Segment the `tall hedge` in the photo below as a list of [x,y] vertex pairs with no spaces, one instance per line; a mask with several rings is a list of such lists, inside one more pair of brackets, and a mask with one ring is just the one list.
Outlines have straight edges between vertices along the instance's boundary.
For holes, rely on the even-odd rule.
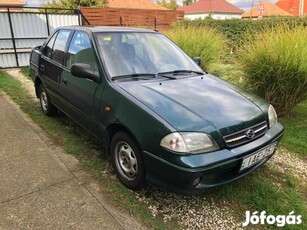
[[198,28],[203,27],[210,27],[216,29],[225,35],[228,39],[228,43],[231,49],[234,50],[240,46],[244,43],[244,37],[246,33],[257,34],[264,30],[268,28],[274,28],[283,25],[287,25],[291,29],[300,26],[307,27],[307,17],[273,17],[269,18],[260,20],[246,20],[238,19],[220,20],[216,20],[208,18],[209,19],[189,20],[184,20],[178,23],[180,25],[189,27],[193,26]]

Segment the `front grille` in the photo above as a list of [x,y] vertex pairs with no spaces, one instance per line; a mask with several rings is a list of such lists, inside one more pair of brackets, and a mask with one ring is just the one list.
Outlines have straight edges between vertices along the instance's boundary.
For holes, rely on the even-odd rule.
[[262,136],[266,133],[267,129],[267,122],[265,121],[256,125],[237,132],[227,135],[223,137],[225,142],[227,146],[228,147],[232,148],[241,145],[245,144],[254,140]]

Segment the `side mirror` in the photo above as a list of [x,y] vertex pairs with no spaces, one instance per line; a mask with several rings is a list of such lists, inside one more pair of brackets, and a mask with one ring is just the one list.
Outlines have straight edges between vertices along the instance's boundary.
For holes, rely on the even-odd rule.
[[196,64],[200,66],[201,64],[201,58],[199,57],[194,57],[193,60]]
[[90,65],[89,64],[77,63],[78,64],[74,64],[71,68],[71,73],[76,77],[82,78],[86,78],[95,81],[93,82],[98,82],[100,78],[99,72],[92,69]]

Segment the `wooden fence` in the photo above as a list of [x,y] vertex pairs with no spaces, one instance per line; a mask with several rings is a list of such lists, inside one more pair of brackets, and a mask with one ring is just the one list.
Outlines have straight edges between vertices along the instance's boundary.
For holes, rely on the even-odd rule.
[[94,25],[117,26],[135,26],[156,27],[161,27],[169,26],[173,23],[179,20],[183,20],[184,16],[184,11],[159,10],[155,10],[133,9],[126,9],[104,8],[82,7],[80,9],[85,20],[85,24]]

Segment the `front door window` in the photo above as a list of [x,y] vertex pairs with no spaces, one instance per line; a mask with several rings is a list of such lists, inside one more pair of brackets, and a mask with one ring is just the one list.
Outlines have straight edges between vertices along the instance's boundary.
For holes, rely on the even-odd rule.
[[70,69],[74,64],[78,63],[89,64],[93,70],[97,70],[97,65],[95,56],[94,51],[92,47],[90,39],[87,33],[81,31],[77,31],[74,35],[68,50],[66,66]]

